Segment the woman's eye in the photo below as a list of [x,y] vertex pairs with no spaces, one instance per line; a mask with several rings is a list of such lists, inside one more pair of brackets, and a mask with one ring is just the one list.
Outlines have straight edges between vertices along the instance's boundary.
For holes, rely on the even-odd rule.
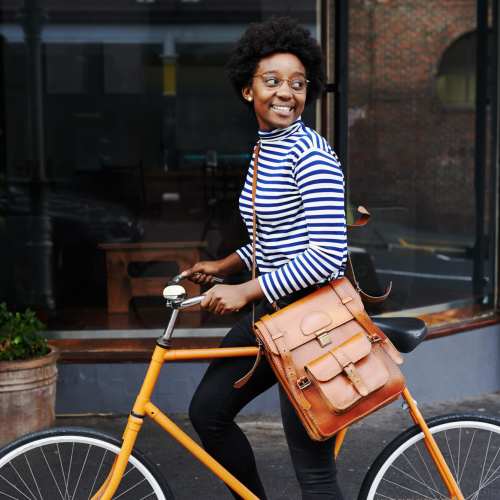
[[273,87],[279,85],[279,79],[278,79],[274,77],[269,77],[265,79],[265,84],[268,86]]
[[291,83],[291,87],[295,90],[301,90],[304,88],[305,82],[302,80],[293,80]]

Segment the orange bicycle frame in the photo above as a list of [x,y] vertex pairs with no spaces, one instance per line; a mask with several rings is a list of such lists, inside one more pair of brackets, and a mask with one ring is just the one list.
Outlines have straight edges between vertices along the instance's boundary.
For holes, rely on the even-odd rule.
[[[204,349],[172,349],[157,345],[153,352],[153,356],[140,391],[137,397],[122,437],[123,441],[122,447],[105,481],[93,497],[93,500],[110,500],[116,491],[125,472],[126,467],[145,417],[149,417],[167,432],[234,491],[245,499],[252,500],[259,499],[252,492],[228,471],[150,401],[164,362],[207,359],[257,356],[259,347],[212,348]],[[412,419],[422,430],[425,437],[424,442],[452,499],[457,500],[463,500],[464,498],[447,464],[424,419],[407,388],[402,395],[408,406]],[[337,436],[334,453],[336,457],[340,451],[347,429],[343,429]]]

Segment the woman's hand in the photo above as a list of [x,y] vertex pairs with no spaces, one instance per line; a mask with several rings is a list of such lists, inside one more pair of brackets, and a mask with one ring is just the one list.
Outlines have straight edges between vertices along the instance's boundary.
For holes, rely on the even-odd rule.
[[222,315],[238,311],[249,302],[249,298],[246,293],[244,285],[230,285],[218,284],[211,288],[211,289],[204,293],[205,297],[201,303],[201,307],[211,312]]
[[213,283],[212,278],[213,276],[222,274],[221,266],[220,265],[220,261],[200,261],[194,265],[190,268],[182,272],[182,277],[187,278],[191,281],[198,284],[209,284]]
[[226,314],[238,311],[251,301],[257,300],[263,297],[263,292],[256,278],[245,283],[234,285],[226,285],[222,284],[216,285],[204,293],[205,297],[201,303],[201,307],[212,312],[219,314]]

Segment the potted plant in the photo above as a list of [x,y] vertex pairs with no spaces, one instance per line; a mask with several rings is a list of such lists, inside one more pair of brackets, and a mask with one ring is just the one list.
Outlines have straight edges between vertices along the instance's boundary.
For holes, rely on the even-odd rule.
[[51,425],[55,418],[55,401],[58,352],[48,344],[46,339],[41,333],[46,326],[39,320],[34,312],[28,309],[24,312],[11,312],[4,303],[0,303],[0,445],[3,445],[21,435],[38,430]]

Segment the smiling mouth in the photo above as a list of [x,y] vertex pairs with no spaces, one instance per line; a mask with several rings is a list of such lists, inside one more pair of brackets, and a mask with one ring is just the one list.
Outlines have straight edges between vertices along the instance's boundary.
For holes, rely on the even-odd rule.
[[283,114],[288,114],[292,112],[292,111],[296,108],[292,106],[276,105],[271,105],[271,109],[272,109],[277,112]]

